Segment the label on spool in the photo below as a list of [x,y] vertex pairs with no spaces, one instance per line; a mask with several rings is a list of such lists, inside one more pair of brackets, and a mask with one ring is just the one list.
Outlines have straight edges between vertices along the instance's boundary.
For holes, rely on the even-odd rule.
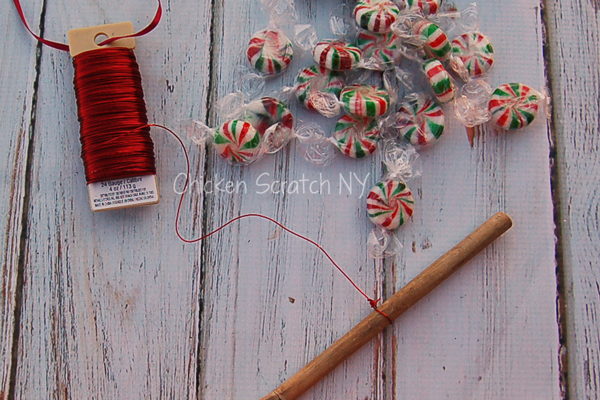
[[159,196],[156,175],[145,175],[147,176],[125,178],[108,181],[92,183],[88,185],[90,204],[92,211],[99,211],[155,204],[159,203]]

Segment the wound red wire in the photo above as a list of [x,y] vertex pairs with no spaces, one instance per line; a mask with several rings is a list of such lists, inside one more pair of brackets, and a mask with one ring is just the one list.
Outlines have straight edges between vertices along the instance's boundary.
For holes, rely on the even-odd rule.
[[74,83],[80,126],[81,156],[84,164],[87,183],[156,174],[154,150],[153,143],[151,139],[139,68],[132,50],[125,48],[106,48],[81,53],[74,58]]
[[162,125],[156,124],[150,124],[146,127],[157,127],[165,130],[171,134],[180,144],[184,152],[187,168],[186,180],[180,198],[177,210],[175,224],[175,231],[180,240],[186,243],[195,243],[203,240],[215,234],[231,224],[245,218],[260,218],[268,221],[276,225],[285,231],[311,244],[320,250],[336,268],[351,284],[360,294],[366,298],[370,306],[377,312],[388,320],[392,324],[393,322],[387,314],[377,308],[377,305],[380,299],[373,299],[367,295],[335,261],[323,247],[319,243],[288,228],[273,218],[261,214],[253,213],[243,214],[232,219],[210,232],[200,237],[193,239],[187,239],[183,237],[179,230],[179,220],[182,206],[185,194],[189,185],[190,165],[189,157],[185,145],[179,136],[170,129]]

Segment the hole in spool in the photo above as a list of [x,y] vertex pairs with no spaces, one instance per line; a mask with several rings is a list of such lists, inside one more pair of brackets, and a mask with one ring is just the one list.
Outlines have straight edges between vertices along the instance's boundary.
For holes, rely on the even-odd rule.
[[108,39],[109,39],[108,35],[107,35],[103,33],[99,33],[95,36],[94,41],[96,45],[98,45]]

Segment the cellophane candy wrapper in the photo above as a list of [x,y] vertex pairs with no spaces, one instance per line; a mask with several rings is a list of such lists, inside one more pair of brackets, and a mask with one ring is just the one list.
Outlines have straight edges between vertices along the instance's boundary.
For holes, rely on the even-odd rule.
[[417,82],[419,81],[413,72],[396,66],[394,69],[386,70],[383,74],[383,86],[389,93],[392,104],[397,104],[402,90],[407,93],[415,93],[419,91]]
[[256,98],[264,93],[266,85],[266,78],[247,67],[242,65],[239,65],[234,68],[234,87],[239,88],[239,92],[246,98]]
[[358,36],[358,27],[352,15],[353,13],[353,6],[346,3],[344,3],[332,10],[330,21],[330,28],[333,34],[339,39],[352,42]]
[[414,147],[408,144],[398,144],[391,140],[385,140],[382,147],[382,156],[386,171],[383,177],[376,183],[367,196],[367,214],[369,218],[376,226],[370,233],[368,237],[368,253],[373,258],[385,258],[395,256],[401,247],[400,243],[392,231],[404,224],[413,215],[414,207],[414,197],[407,183],[412,181],[421,174],[419,156]]
[[199,146],[210,145],[214,151],[231,164],[236,166],[247,165],[257,161],[263,157],[266,153],[265,141],[259,133],[249,122],[234,119],[227,121],[215,128],[211,128],[202,122],[195,120],[184,121],[184,129],[187,133],[188,138],[193,142]]
[[296,131],[296,137],[300,143],[299,147],[303,153],[306,160],[318,166],[324,167],[330,165],[333,161],[335,159],[336,153],[333,143],[328,139],[320,126],[313,123],[301,123],[299,128]]
[[472,3],[462,10],[458,10],[453,4],[446,2],[442,5],[441,10],[435,14],[426,16],[428,17],[426,18],[441,28],[449,38],[454,38],[463,33],[473,31],[479,31],[480,27],[480,18],[479,9],[476,3]]
[[490,97],[493,90],[489,84],[484,79],[475,79],[468,82],[461,88],[459,96],[455,99],[454,106],[455,115],[459,121],[469,128],[488,122],[490,119],[490,113],[488,107]]

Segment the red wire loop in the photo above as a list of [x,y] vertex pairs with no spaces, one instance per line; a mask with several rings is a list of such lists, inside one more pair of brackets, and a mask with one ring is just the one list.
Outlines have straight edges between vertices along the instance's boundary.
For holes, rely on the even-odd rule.
[[[31,30],[27,22],[19,0],[12,0],[20,17],[25,27],[33,37],[42,43],[56,49],[63,51],[69,51],[69,46],[66,44],[57,42],[42,38]],[[160,22],[162,15],[162,8],[161,1],[158,0],[158,7],[154,17],[150,24],[138,32],[128,35],[110,38],[100,43],[99,46],[103,46],[111,43],[117,40],[125,38],[142,36],[152,31]]]

